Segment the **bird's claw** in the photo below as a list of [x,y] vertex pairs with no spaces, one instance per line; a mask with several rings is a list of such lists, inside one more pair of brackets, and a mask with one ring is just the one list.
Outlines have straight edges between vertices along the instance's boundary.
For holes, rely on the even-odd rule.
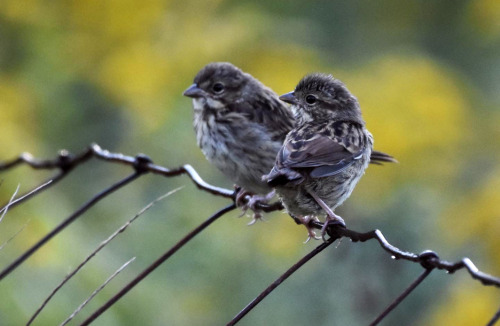
[[325,242],[327,241],[325,237],[325,236],[327,232],[328,228],[335,226],[346,228],[346,225],[344,221],[340,216],[336,215],[332,216],[327,216],[327,217],[321,229],[321,237]]
[[241,207],[245,207],[250,199],[252,195],[252,194],[241,188],[242,187],[235,186],[235,193],[236,191],[235,200],[234,198],[236,206]]
[[249,226],[253,225],[258,221],[265,221],[262,214],[259,212],[255,212],[254,210],[254,213],[252,217],[252,220],[248,223],[246,224]]
[[249,209],[253,212],[252,221],[247,224],[249,225],[253,225],[259,220],[264,220],[263,217],[262,210],[257,206],[261,203],[267,203],[274,195],[274,191],[271,192],[264,196],[256,195],[250,193],[243,189],[238,189],[235,199],[235,202],[237,206],[241,207],[243,213],[238,217],[241,217],[246,214]]
[[307,230],[308,234],[308,236],[304,244],[309,242],[312,239],[318,240],[322,238],[317,236],[313,226],[309,224],[313,221],[318,222],[319,220],[314,216],[303,216],[301,217],[293,217],[296,223],[304,225]]
[[316,240],[320,240],[321,238],[322,237],[318,237],[314,231],[310,231],[308,230],[309,235],[308,236],[305,242],[302,243],[306,244],[312,239]]

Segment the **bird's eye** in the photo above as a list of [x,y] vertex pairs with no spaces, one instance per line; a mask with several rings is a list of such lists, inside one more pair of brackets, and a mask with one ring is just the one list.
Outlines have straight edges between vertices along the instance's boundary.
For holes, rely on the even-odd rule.
[[224,85],[221,83],[215,83],[212,87],[213,91],[216,93],[221,93],[224,89]]
[[317,98],[313,95],[307,95],[305,99],[305,100],[307,104],[312,105],[316,103],[317,102]]

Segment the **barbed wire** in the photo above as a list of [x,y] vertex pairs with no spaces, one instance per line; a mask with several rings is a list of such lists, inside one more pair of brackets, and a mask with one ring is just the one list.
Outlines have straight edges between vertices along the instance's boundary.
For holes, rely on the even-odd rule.
[[[93,158],[113,163],[123,164],[133,167],[134,173],[124,178],[95,195],[35,244],[0,272],[0,281],[2,280],[51,239],[63,230],[99,201],[147,173],[157,174],[166,177],[172,177],[184,175],[188,176],[197,188],[217,196],[230,199],[234,202],[218,211],[194,229],[161,256],[84,321],[81,325],[88,325],[168,259],[188,242],[219,218],[232,210],[236,209],[235,199],[236,191],[218,187],[205,182],[191,165],[184,165],[177,168],[171,169],[154,164],[148,156],[141,154],[134,157],[103,150],[98,144],[92,144],[82,152],[74,155],[65,150],[60,151],[56,159],[49,160],[37,159],[28,153],[24,153],[13,159],[0,164],[0,172],[8,170],[24,164],[36,169],[58,170],[54,176],[15,199],[13,198],[0,209],[2,214],[56,184],[78,166]],[[401,302],[435,269],[444,270],[451,274],[462,269],[466,269],[473,279],[480,281],[483,285],[500,287],[500,279],[480,271],[468,257],[454,263],[443,260],[433,251],[428,250],[418,254],[401,250],[388,242],[380,230],[375,230],[363,233],[334,225],[327,228],[327,232],[330,237],[296,263],[263,291],[232,319],[227,325],[234,325],[285,280],[311,259],[337,240],[345,237],[350,239],[354,242],[365,242],[373,239],[377,241],[381,247],[395,259],[401,259],[420,264],[424,269],[423,273],[400,294],[370,325],[376,325],[382,320]],[[261,211],[270,212],[284,209],[282,204],[278,202],[270,204],[258,202],[255,207]],[[494,325],[500,317],[500,308],[487,325]],[[308,226],[318,229],[323,227],[322,223],[312,220]]]

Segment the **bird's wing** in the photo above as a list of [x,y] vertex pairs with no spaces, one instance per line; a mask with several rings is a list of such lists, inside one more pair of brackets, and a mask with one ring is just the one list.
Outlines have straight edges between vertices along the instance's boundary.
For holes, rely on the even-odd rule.
[[309,168],[309,175],[314,178],[329,176],[339,173],[362,157],[367,141],[364,133],[362,127],[348,122],[337,122],[328,128],[321,127],[309,131],[307,127],[292,131],[288,136],[277,157],[277,163],[281,168],[292,169],[296,170]]
[[228,104],[229,110],[244,115],[250,122],[254,122],[266,128],[272,140],[283,142],[287,134],[293,127],[294,123],[294,119],[292,111],[274,95],[269,92],[263,92],[259,94],[255,93],[247,98],[244,98],[236,102]]

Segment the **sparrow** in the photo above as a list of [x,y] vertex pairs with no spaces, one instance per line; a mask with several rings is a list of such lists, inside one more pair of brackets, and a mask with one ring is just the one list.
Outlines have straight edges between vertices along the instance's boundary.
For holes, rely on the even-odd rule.
[[[245,211],[250,208],[254,211],[254,221],[261,216],[254,203],[270,200],[274,195],[273,189],[261,178],[273,168],[277,154],[283,144],[286,136],[293,128],[295,124],[294,113],[287,103],[280,100],[278,94],[247,73],[228,62],[216,62],[208,64],[199,71],[194,79],[194,83],[185,90],[183,95],[192,98],[194,113],[193,124],[198,145],[209,162],[216,166],[227,178],[241,188],[236,197],[236,202]],[[372,163],[393,162],[394,160],[390,155],[380,152],[372,152]],[[242,203],[246,195],[250,196],[246,204]]]
[[293,128],[294,120],[293,114],[288,105],[281,101],[276,93],[249,74],[244,72],[230,63],[224,62],[209,63],[200,70],[194,79],[194,83],[184,91],[183,95],[193,99],[194,117],[193,122],[197,143],[208,161],[217,167],[224,175],[241,188],[237,195],[237,203],[240,204],[242,199],[248,194],[251,196],[248,204],[244,207],[245,212],[249,207],[256,212],[254,205],[257,201],[270,200],[274,194],[273,190],[262,179],[262,175],[266,174],[272,169],[277,154],[288,132]]
[[[307,226],[311,219],[318,220],[318,216],[326,215],[326,220],[321,231],[324,240],[327,227],[331,224],[339,224],[345,227],[344,219],[334,213],[335,208],[342,204],[351,194],[371,160],[375,163],[396,161],[390,156],[380,152],[373,152],[373,138],[370,132],[366,129],[358,101],[340,80],[334,78],[330,75],[316,73],[305,76],[297,85],[295,90],[278,98],[294,106],[296,126],[289,132],[277,155],[275,163],[270,173],[262,178],[269,186],[275,188],[287,212],[295,219]],[[309,236],[318,239],[313,231],[308,228]]]

